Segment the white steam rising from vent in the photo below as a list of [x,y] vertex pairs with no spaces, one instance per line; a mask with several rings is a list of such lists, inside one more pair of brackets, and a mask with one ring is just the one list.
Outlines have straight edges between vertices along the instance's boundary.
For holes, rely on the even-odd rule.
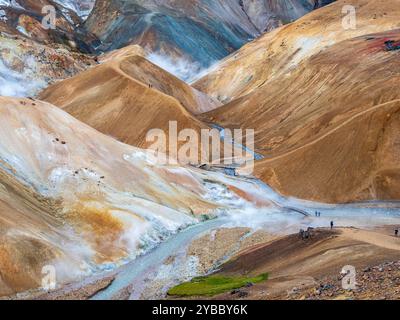
[[153,63],[184,81],[189,83],[205,70],[199,63],[193,62],[187,59],[183,58],[173,58],[163,54],[159,53],[152,53],[147,56],[147,59]]
[[46,86],[45,80],[44,81],[29,78],[29,71],[25,71],[21,73],[12,70],[5,65],[1,59],[0,61],[0,96],[21,97],[31,96],[35,95],[38,91]]

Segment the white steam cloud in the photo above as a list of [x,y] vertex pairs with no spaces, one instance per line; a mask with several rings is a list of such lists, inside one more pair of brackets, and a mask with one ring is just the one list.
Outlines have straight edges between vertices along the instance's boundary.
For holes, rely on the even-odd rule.
[[147,56],[147,59],[153,63],[184,81],[190,83],[194,79],[198,77],[198,75],[203,73],[203,71],[207,69],[203,67],[199,63],[190,61],[190,60],[183,58],[173,58],[163,54],[159,53],[152,53]]
[[5,65],[0,58],[0,96],[18,97],[22,97],[31,96],[35,95],[38,91],[46,86],[46,82],[42,80],[33,79],[28,75],[32,72],[26,67],[25,71],[20,73],[10,69]]

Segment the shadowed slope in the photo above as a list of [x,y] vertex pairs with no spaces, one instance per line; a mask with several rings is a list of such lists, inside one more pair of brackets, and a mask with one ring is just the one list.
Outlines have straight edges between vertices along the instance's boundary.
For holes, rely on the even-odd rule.
[[328,4],[336,0],[308,0],[304,1],[290,0],[283,1],[275,0],[243,0],[242,3],[243,9],[251,21],[261,32],[270,31],[284,24],[290,23],[313,10]]
[[285,23],[290,22],[313,10],[315,6],[315,0],[258,0],[254,1],[244,0],[164,0],[160,1],[150,0],[117,0],[113,1],[99,0],[85,26],[91,32],[95,33],[103,42],[101,49],[106,50],[118,49],[129,44],[139,44],[151,52],[155,52],[171,57],[183,57],[193,63],[197,63],[199,68],[207,67],[212,63],[226,56],[263,32]]

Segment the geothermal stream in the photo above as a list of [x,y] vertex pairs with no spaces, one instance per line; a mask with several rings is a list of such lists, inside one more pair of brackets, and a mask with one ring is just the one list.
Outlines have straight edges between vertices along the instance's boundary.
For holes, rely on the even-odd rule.
[[[126,298],[135,299],[160,299],[164,298],[169,288],[198,276],[203,276],[197,269],[197,258],[186,254],[188,248],[193,240],[214,230],[221,228],[231,228],[242,227],[249,228],[254,231],[263,230],[270,234],[283,235],[291,234],[308,227],[328,227],[333,220],[336,227],[369,227],[400,224],[400,212],[399,205],[395,203],[377,203],[342,205],[328,205],[282,197],[266,185],[258,180],[245,178],[238,178],[239,183],[251,183],[260,188],[264,197],[277,206],[266,208],[256,208],[249,203],[239,199],[219,185],[208,186],[213,196],[213,201],[217,199],[220,204],[230,208],[222,211],[218,218],[197,224],[186,229],[172,237],[153,250],[122,267],[117,271],[115,279],[109,287],[98,293],[91,298],[97,300],[110,299],[127,290]],[[315,211],[320,211],[323,215],[319,218],[314,217]],[[218,176],[221,181],[221,174],[216,172],[209,172],[209,174]],[[214,271],[220,266],[215,266],[210,272]],[[221,264],[231,257],[227,256]]]
[[[261,181],[253,178],[234,178],[218,172],[208,171],[208,176],[215,177],[217,181],[233,183],[245,190],[251,187],[254,194],[272,204],[272,207],[258,208],[232,194],[224,185],[207,183],[206,187],[209,191],[210,199],[227,208],[222,210],[216,219],[200,223],[190,227],[178,233],[154,249],[118,269],[115,273],[115,279],[110,286],[94,295],[91,299],[98,300],[106,300],[115,298],[122,294],[127,298],[135,300],[140,299],[163,299],[170,288],[182,282],[189,281],[195,277],[206,275],[197,270],[198,258],[187,255],[187,251],[192,241],[215,230],[222,228],[250,228],[253,232],[261,230],[270,234],[281,235],[288,235],[310,227],[328,227],[333,220],[336,227],[370,227],[400,224],[400,203],[370,202],[366,203],[343,205],[331,205],[283,197]],[[217,270],[219,266],[233,256],[237,251],[231,253],[216,265],[208,273]],[[230,141],[233,145],[253,154],[256,159],[262,157],[246,147],[237,145],[234,141]],[[225,137],[224,130],[220,126],[214,125],[220,132],[222,141]],[[322,212],[321,218],[313,216],[316,211]]]

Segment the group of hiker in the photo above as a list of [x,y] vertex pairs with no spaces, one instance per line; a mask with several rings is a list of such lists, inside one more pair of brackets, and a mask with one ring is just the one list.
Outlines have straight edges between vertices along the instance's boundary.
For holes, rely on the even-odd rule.
[[[300,229],[300,230],[299,234],[301,239],[304,240],[311,239],[312,237],[312,230],[313,232],[314,228],[310,227],[306,230]],[[315,217],[321,217],[321,212],[317,211],[315,213]],[[330,225],[331,230],[334,229],[334,221],[332,221],[331,220]],[[396,230],[396,236],[398,235],[399,231],[400,230]]]
[[[300,237],[304,240],[311,238],[311,230],[312,232],[313,228],[308,228],[306,231],[302,229],[300,231]],[[396,228],[394,231],[395,237],[399,237],[400,233],[400,228]],[[315,211],[315,217],[321,217],[321,212],[317,211]],[[332,221],[331,220],[330,225],[331,230],[334,229],[334,221]]]
[[299,235],[302,240],[306,240],[312,238],[312,232],[314,229],[310,227],[306,230],[301,229],[299,233]]
[[[317,211],[315,211],[315,217],[321,217],[321,212]],[[334,223],[332,220],[330,224],[331,229],[335,228],[334,227]]]
[[[299,235],[302,240],[307,240],[312,238],[312,233],[314,230],[314,228],[310,227],[306,230],[300,229]],[[332,221],[331,220],[330,225],[331,231],[334,227],[334,221]],[[398,233],[399,229],[398,231],[397,229],[397,235]]]

